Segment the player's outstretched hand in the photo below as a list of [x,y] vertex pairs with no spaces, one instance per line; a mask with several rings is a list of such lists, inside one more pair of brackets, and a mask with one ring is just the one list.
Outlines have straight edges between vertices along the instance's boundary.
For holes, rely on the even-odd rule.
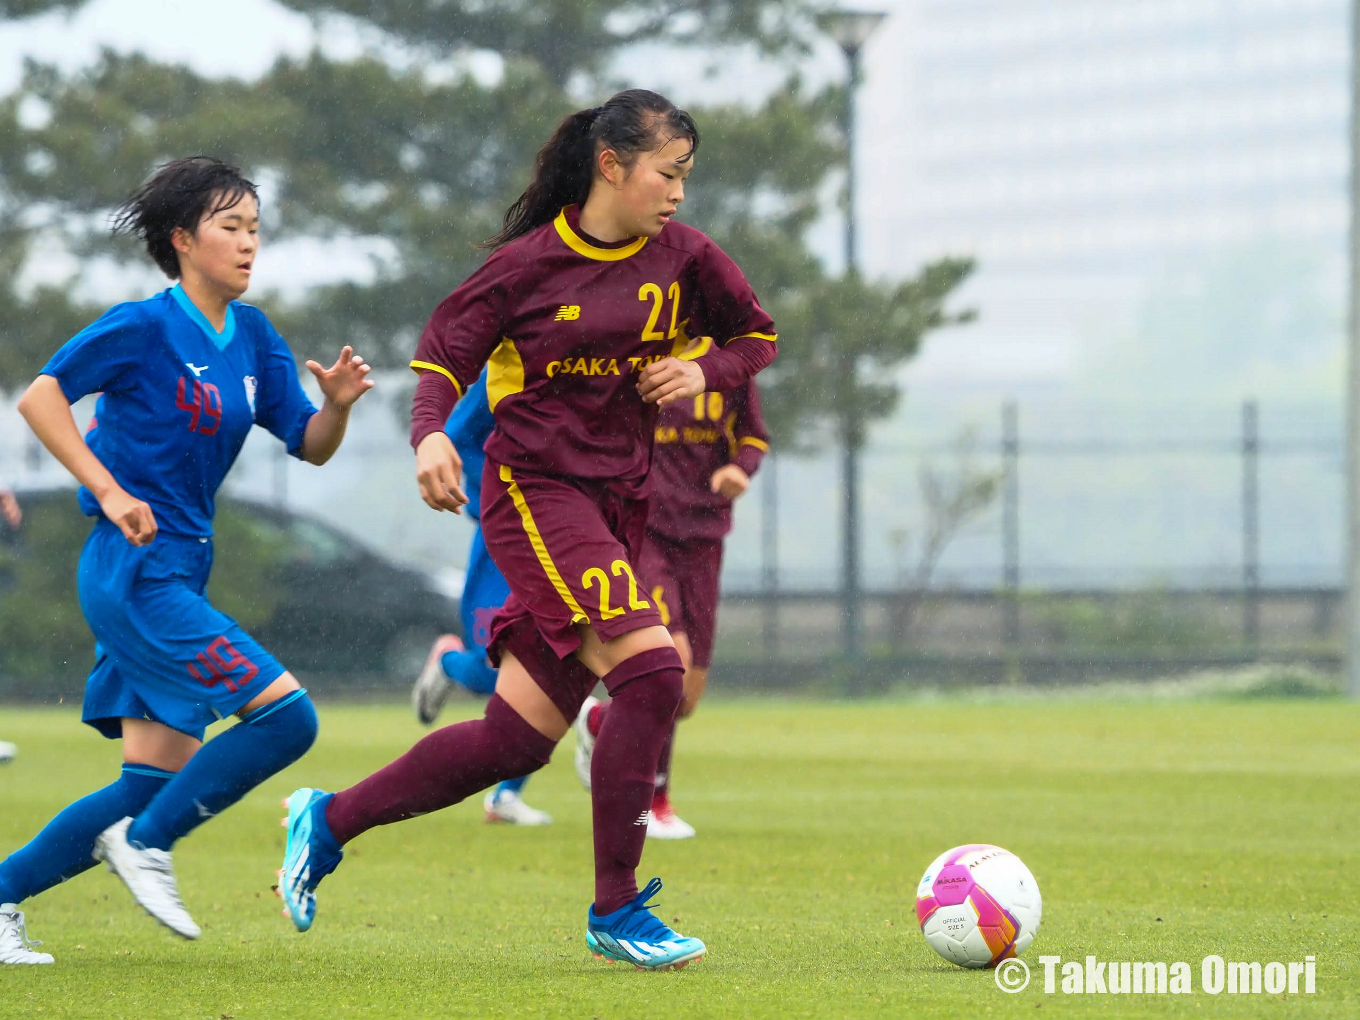
[[750,477],[741,467],[735,464],[727,464],[715,471],[711,477],[710,483],[711,491],[729,500],[733,500],[743,495],[750,486]]
[[687,361],[674,357],[667,357],[644,368],[641,373],[638,389],[644,400],[663,407],[677,400],[696,397],[705,391],[707,383],[701,367],[695,361]]
[[105,516],[120,529],[128,542],[137,547],[149,545],[157,534],[158,526],[151,508],[148,504],[132,496],[120,487],[117,487],[99,502]]
[[346,345],[342,350],[338,359],[328,370],[316,361],[308,360],[306,366],[316,378],[326,400],[337,407],[349,408],[366,392],[374,386],[373,380],[367,377],[372,369],[361,357],[354,355],[352,347]]
[[429,433],[419,444],[416,451],[417,465],[417,479],[422,498],[429,507],[440,511],[449,510],[457,514],[461,513],[461,507],[467,503],[468,499],[461,489],[461,460],[447,434],[443,430]]

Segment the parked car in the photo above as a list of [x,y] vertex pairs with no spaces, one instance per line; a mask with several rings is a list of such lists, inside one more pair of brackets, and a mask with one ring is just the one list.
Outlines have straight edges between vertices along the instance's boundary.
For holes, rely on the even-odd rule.
[[[401,683],[413,680],[435,635],[458,629],[458,602],[439,578],[389,561],[330,525],[308,515],[255,502],[223,496],[218,502],[214,569],[209,591],[216,605],[233,616],[305,683],[371,686],[378,682]],[[0,671],[14,694],[41,688],[44,675],[82,673],[90,661],[92,641],[80,614],[73,578],[80,548],[91,527],[68,488],[17,493],[26,518],[18,532],[0,526]]]

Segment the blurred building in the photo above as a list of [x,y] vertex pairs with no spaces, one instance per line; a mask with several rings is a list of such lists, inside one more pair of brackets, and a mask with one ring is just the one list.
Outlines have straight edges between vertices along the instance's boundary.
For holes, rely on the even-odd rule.
[[1150,273],[1173,261],[1267,236],[1319,252],[1340,293],[1347,225],[1348,6],[1345,0],[902,0],[870,47],[863,115],[865,263],[881,272],[897,272],[943,252],[975,252],[985,267],[975,285],[986,315],[976,332],[985,350],[1004,337],[1002,360],[1061,370],[1060,348],[1082,330],[1125,312]]

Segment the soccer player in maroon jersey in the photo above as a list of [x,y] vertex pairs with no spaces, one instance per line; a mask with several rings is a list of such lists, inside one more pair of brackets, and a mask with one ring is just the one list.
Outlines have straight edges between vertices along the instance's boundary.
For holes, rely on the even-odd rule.
[[[691,117],[656,93],[631,89],[565,119],[539,153],[532,183],[509,210],[486,263],[436,308],[420,339],[412,366],[421,373],[413,402],[412,435],[421,495],[432,508],[457,512],[464,503],[458,455],[443,429],[451,408],[486,363],[494,429],[485,446],[481,526],[489,552],[512,592],[493,622],[489,653],[499,661],[498,681],[483,718],[443,728],[419,741],[408,753],[356,785],[332,795],[304,787],[288,798],[288,841],[279,892],[299,930],[313,923],[316,884],[340,862],[340,847],[371,827],[443,809],[497,782],[541,769],[598,679],[612,694],[611,712],[595,744],[592,776],[596,898],[588,912],[587,943],[597,955],[656,970],[682,965],[704,954],[703,942],[674,933],[646,907],[657,878],[639,894],[636,881],[659,754],[682,699],[684,664],[636,570],[645,529],[657,408],[740,386],[775,358],[775,327],[733,261],[699,231],[674,221],[699,140]],[[696,356],[680,357],[698,335],[716,339]]]
[[[723,541],[731,529],[731,505],[745,493],[769,446],[755,381],[751,380],[728,393],[711,391],[667,406],[659,415],[655,435],[654,489],[639,569],[686,665],[684,690],[678,718],[691,716],[706,686],[715,633]],[[674,724],[661,750],[647,835],[654,838],[680,839],[693,837],[695,829],[675,814],[668,799]],[[588,697],[576,719],[576,771],[589,791],[594,743],[608,716],[610,705]]]

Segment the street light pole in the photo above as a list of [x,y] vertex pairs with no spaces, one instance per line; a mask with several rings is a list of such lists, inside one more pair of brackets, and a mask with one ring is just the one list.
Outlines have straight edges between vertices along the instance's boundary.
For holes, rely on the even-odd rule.
[[[844,655],[850,661],[859,660],[863,655],[861,596],[859,505],[860,473],[859,452],[864,439],[863,426],[854,392],[856,369],[854,352],[847,351],[842,355],[838,369],[843,494],[842,551],[842,632]],[[824,31],[837,42],[846,58],[848,75],[843,114],[843,126],[846,144],[846,185],[844,231],[844,263],[846,277],[858,275],[856,220],[855,118],[855,97],[862,80],[862,50],[865,42],[887,15],[880,12],[844,10],[833,10],[822,14],[819,21]]]
[[857,182],[855,153],[856,131],[856,94],[862,82],[862,44],[842,46],[847,63],[848,76],[843,113],[843,118],[846,147],[846,186],[844,232],[844,265],[846,275],[858,273],[856,212]]
[[1349,295],[1347,427],[1347,554],[1346,623],[1346,692],[1353,698],[1360,698],[1360,0],[1353,0],[1351,7],[1351,70],[1350,162]]

